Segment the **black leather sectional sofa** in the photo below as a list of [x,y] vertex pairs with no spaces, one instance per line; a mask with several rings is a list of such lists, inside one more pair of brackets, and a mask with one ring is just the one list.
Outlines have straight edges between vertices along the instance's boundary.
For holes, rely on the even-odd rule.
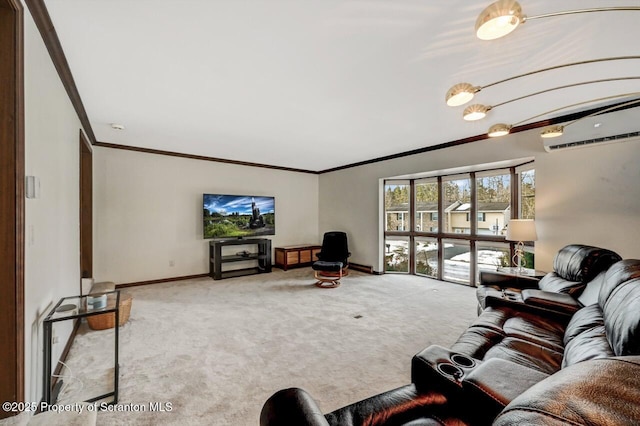
[[311,396],[297,387],[276,392],[263,406],[260,421],[261,426],[300,425],[515,425],[562,425],[640,425],[640,260],[620,260],[614,252],[593,247],[573,245],[562,249],[556,257],[553,272],[544,277],[538,289],[517,289],[518,298],[500,288],[478,289],[479,295],[485,307],[474,323],[469,326],[451,348],[430,346],[412,358],[411,384],[360,401],[324,415]]

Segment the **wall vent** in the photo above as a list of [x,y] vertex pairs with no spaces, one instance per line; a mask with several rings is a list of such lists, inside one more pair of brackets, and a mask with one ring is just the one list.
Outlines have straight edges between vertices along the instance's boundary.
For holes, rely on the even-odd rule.
[[606,143],[614,143],[626,141],[640,137],[640,131],[634,131],[636,132],[624,133],[616,135],[597,138],[579,141],[556,144],[547,143],[547,141],[544,141],[544,149],[548,152],[552,152],[567,149],[578,148]]

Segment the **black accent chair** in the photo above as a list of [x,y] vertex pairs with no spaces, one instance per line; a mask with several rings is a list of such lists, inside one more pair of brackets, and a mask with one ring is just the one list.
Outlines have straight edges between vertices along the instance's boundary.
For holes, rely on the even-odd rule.
[[331,231],[325,233],[323,237],[322,250],[317,254],[318,260],[311,265],[314,272],[314,276],[317,281],[315,285],[322,288],[334,288],[340,286],[340,279],[348,274],[347,269],[349,265],[348,258],[351,254],[348,249],[348,242],[346,233],[339,231]]

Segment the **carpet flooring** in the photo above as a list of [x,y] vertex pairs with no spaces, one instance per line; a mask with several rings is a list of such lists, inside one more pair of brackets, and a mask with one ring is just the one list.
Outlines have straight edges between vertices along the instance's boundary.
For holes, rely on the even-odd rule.
[[[410,359],[416,353],[431,343],[449,347],[476,316],[475,289],[420,277],[394,274],[376,276],[353,272],[335,289],[320,289],[312,285],[312,270],[306,268],[218,281],[205,278],[129,288],[125,291],[134,295],[130,321],[120,329],[120,380],[118,409],[145,410],[129,412],[98,412],[97,425],[257,425],[262,404],[275,391],[288,387],[301,387],[310,392],[326,412],[410,382]],[[58,400],[62,403],[82,400],[109,391],[113,378],[113,330],[92,331],[83,323],[70,352],[63,372],[65,385]]]

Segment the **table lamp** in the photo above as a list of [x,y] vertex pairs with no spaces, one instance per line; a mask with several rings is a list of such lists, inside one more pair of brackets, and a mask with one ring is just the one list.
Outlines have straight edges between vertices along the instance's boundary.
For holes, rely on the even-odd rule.
[[524,255],[524,241],[537,241],[537,236],[534,219],[511,219],[507,227],[506,240],[511,241],[517,241],[517,244],[515,248],[515,254],[512,261],[517,265],[517,272],[522,273],[523,269],[526,264],[523,259]]

